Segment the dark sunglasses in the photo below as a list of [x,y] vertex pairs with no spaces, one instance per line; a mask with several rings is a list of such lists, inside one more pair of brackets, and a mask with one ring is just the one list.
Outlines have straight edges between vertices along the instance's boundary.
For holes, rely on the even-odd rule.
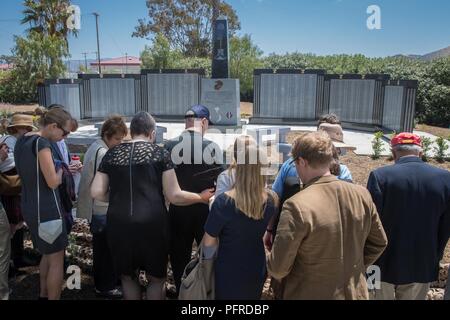
[[70,131],[66,131],[61,125],[57,124],[57,127],[63,131],[63,136],[67,136],[71,133]]

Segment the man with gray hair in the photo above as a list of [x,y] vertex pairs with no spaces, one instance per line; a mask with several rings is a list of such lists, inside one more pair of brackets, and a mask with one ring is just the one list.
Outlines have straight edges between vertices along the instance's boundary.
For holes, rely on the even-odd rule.
[[396,163],[391,166],[382,167],[372,172],[368,182],[368,188],[376,205],[388,238],[388,245],[385,251],[375,264],[380,267],[381,275],[381,287],[375,289],[372,293],[372,298],[378,300],[425,300],[431,283],[438,279],[440,259],[442,259],[445,247],[450,236],[450,172],[428,165],[422,161],[422,145],[420,136],[409,133],[401,133],[393,138],[391,142],[392,152]]

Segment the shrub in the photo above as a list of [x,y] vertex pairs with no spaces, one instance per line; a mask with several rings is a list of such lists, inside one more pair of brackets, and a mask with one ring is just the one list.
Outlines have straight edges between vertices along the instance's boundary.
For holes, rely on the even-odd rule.
[[436,139],[436,145],[438,145],[434,147],[434,151],[435,151],[436,155],[435,157],[438,162],[444,162],[446,158],[446,152],[449,148],[448,144],[447,146],[447,140],[442,137],[440,137]]
[[374,138],[372,141],[372,146],[373,150],[372,159],[374,159],[375,160],[380,158],[383,151],[385,151],[385,149],[382,142],[383,136],[384,135],[383,132],[377,132],[374,134]]
[[428,161],[428,157],[430,150],[431,152],[431,147],[432,143],[433,143],[431,138],[423,136],[421,136],[423,152],[423,156],[422,157],[423,161]]

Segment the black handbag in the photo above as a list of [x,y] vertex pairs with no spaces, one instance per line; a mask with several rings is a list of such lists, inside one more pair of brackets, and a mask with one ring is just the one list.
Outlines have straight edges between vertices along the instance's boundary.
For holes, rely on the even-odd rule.
[[66,163],[62,163],[61,165],[62,171],[63,169],[62,182],[59,188],[59,192],[62,206],[65,212],[72,212],[73,204],[76,200],[75,185],[73,177]]

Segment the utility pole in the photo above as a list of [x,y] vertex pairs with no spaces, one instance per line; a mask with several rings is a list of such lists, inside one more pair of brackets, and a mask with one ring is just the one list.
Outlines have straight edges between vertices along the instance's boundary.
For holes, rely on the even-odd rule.
[[125,74],[128,74],[128,55],[126,52],[126,69]]
[[97,46],[98,60],[98,64],[99,74],[101,74],[101,65],[100,48],[99,35],[98,20],[99,14],[97,13],[93,13],[96,19],[96,23],[97,41]]
[[88,69],[87,62],[87,56],[88,52],[83,52],[82,55],[84,55],[85,65],[85,71],[86,73]]

